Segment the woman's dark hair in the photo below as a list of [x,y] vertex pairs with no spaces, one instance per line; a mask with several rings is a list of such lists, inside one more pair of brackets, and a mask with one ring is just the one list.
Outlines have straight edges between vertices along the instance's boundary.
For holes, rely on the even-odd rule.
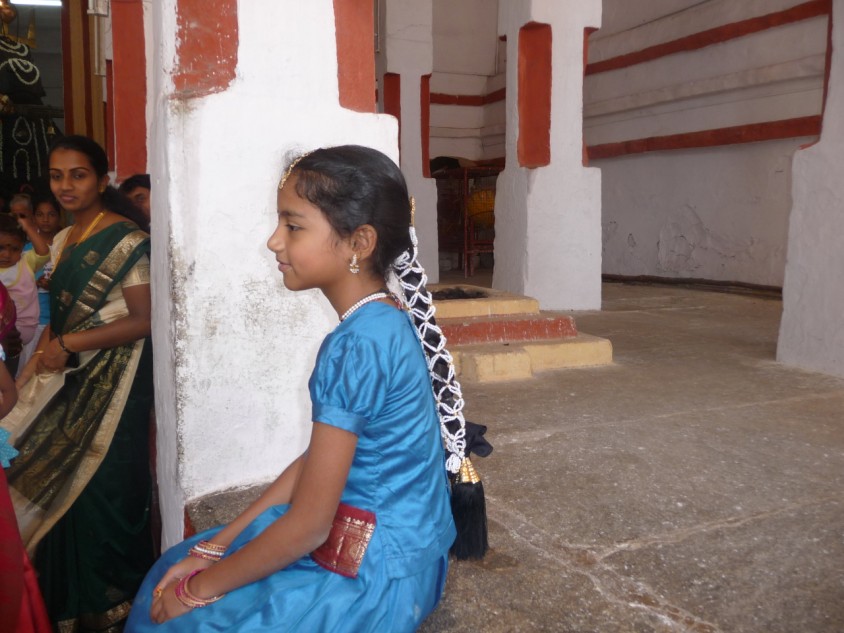
[[151,178],[149,174],[134,174],[123,181],[118,188],[119,191],[125,194],[129,194],[135,189],[140,187],[151,191]]
[[25,232],[19,224],[17,218],[10,214],[5,212],[0,212],[0,233],[7,234],[19,239],[22,245],[26,244],[28,238]]
[[405,180],[397,165],[388,157],[380,152],[363,146],[347,145],[317,150],[304,156],[295,165],[293,171],[297,176],[296,193],[322,210],[331,226],[339,236],[348,237],[360,226],[368,224],[374,227],[378,236],[373,262],[375,272],[384,276],[397,257],[411,246],[408,230],[411,222],[410,204]]
[[[100,178],[108,174],[109,169],[108,160],[105,150],[95,141],[85,136],[79,135],[70,135],[56,139],[50,147],[48,158],[58,149],[71,150],[86,155],[95,173]],[[146,219],[129,198],[109,184],[101,195],[102,204],[105,208],[130,220],[136,224],[144,231],[149,231],[149,225]]]

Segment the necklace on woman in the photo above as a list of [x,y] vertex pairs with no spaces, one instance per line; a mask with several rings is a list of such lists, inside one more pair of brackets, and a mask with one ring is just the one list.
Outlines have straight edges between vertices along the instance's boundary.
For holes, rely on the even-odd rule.
[[[80,239],[75,244],[80,244],[86,240],[96,226],[104,216],[106,212],[102,210],[88,226],[83,233]],[[77,226],[75,224],[74,227],[70,229],[66,238],[62,243],[58,251],[53,268],[52,274],[61,262],[61,258],[66,245],[70,242],[71,234]]]
[[383,290],[379,290],[364,297],[355,303],[339,317],[341,322],[345,320],[361,307],[366,304],[374,301],[389,297],[389,293]]

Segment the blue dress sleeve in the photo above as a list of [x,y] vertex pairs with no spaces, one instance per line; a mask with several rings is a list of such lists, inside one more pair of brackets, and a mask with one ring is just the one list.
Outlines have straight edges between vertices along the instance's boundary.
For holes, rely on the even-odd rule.
[[367,421],[377,417],[385,403],[388,386],[388,375],[384,354],[374,341],[352,333],[335,333],[325,343],[319,353],[314,371],[309,382],[309,386],[312,403],[312,420],[340,428],[360,435]]

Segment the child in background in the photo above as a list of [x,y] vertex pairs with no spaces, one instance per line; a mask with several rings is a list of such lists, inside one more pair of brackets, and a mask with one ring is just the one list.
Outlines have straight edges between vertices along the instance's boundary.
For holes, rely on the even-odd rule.
[[[52,248],[53,238],[63,228],[61,214],[53,197],[47,193],[38,195],[33,199],[34,211],[33,217],[38,234],[44,239],[48,246]],[[32,340],[25,346],[21,356],[20,367],[23,367],[31,356],[37,346],[41,333],[50,322],[50,307],[49,280],[53,265],[52,261],[48,260],[46,264],[39,270],[35,274],[40,313],[39,322]]]
[[32,219],[33,207],[31,195],[24,193],[14,194],[9,203],[9,210],[10,214],[17,218],[22,218]]
[[[0,280],[6,287],[15,303],[17,310],[17,328],[20,332],[22,341],[25,347],[34,337],[39,323],[39,305],[35,280],[35,273],[43,267],[50,259],[50,250],[46,241],[38,232],[30,218],[22,217],[16,218],[6,214],[0,214]],[[28,237],[34,249],[23,252]]]
[[131,176],[121,183],[118,190],[129,198],[135,205],[145,215],[148,225],[151,221],[151,204],[150,200],[151,190],[151,179],[149,174],[136,174]]
[[[316,150],[295,160],[284,173],[277,195],[278,225],[268,243],[289,290],[320,289],[337,313],[340,323],[321,345],[309,384],[313,423],[308,447],[245,512],[228,525],[208,531],[168,550],[153,568],[138,593],[126,629],[127,633],[202,631],[414,632],[441,599],[448,565],[448,553],[456,534],[450,503],[447,472],[457,473],[469,449],[463,441],[462,399],[452,371],[445,375],[425,357],[431,349],[438,359],[446,356],[441,335],[432,320],[433,310],[422,310],[425,276],[418,264],[412,226],[412,206],[402,173],[390,158],[367,147],[347,146]],[[448,421],[436,397],[453,385],[458,395],[448,408],[457,414]],[[402,298],[385,291],[387,276],[395,273],[401,281]],[[461,425],[456,432],[447,428],[454,419]]]

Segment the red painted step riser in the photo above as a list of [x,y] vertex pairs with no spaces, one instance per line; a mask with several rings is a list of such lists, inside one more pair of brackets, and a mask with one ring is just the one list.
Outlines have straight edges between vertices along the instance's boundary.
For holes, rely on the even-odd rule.
[[484,320],[471,321],[467,320],[441,320],[439,324],[450,345],[480,344],[484,343],[537,341],[575,337],[578,333],[573,319],[566,317],[556,319],[544,319]]

